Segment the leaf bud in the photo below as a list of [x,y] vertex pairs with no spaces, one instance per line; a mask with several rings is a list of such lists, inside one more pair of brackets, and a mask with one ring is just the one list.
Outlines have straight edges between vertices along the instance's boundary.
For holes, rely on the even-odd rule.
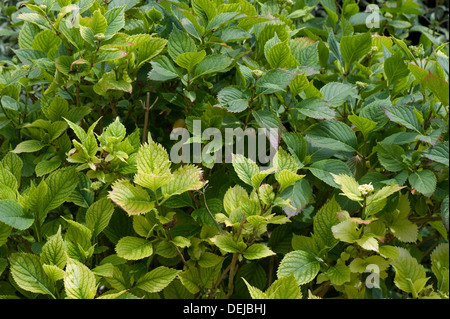
[[253,76],[260,77],[262,76],[264,72],[261,70],[253,70],[251,71]]
[[94,36],[96,40],[101,41],[105,39],[105,35],[103,33],[99,33]]

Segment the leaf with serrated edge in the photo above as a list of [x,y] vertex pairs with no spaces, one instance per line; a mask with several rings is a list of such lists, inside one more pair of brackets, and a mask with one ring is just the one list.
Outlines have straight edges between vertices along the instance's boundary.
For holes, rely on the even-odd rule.
[[286,254],[280,263],[279,267],[277,271],[278,278],[281,278],[289,276],[293,274],[299,285],[305,284],[312,281],[316,276],[320,270],[320,264],[318,260],[312,254],[305,251],[297,250]]
[[337,217],[337,212],[342,211],[340,206],[333,197],[331,200],[324,205],[322,207],[317,213],[313,221],[314,239],[317,245],[330,249],[334,247],[339,241],[334,237],[332,229],[333,226],[338,224],[339,220]]
[[264,293],[271,299],[301,299],[302,295],[300,287],[297,282],[293,274],[292,275],[277,279]]
[[108,196],[113,202],[124,210],[130,215],[143,214],[153,209],[155,203],[151,201],[148,193],[143,189],[139,186],[135,186],[131,184],[128,180],[118,180],[113,184],[112,189],[109,193]]
[[68,258],[67,254],[67,250],[63,239],[61,233],[61,228],[59,228],[57,233],[49,238],[42,248],[42,251],[40,257],[42,263],[49,265],[54,265],[60,268],[60,269],[64,269]]
[[181,194],[188,191],[193,191],[201,189],[206,183],[206,182],[202,180],[202,170],[194,165],[189,164],[179,167],[172,175],[172,179],[168,183],[163,185],[161,189],[163,194],[166,198],[175,195]]
[[259,173],[259,169],[256,163],[240,154],[233,154],[232,157],[232,164],[236,173],[241,180],[247,184],[251,186],[253,185],[252,182],[252,177],[257,174]]
[[431,268],[436,277],[438,281],[438,290],[448,294],[449,290],[449,243],[441,243],[434,249],[430,256],[432,265]]
[[86,266],[80,262],[72,259],[69,259],[67,263],[64,278],[64,285],[66,294],[68,299],[94,299],[97,291],[97,285],[95,276],[91,270]]
[[48,294],[54,297],[54,286],[50,279],[46,274],[43,269],[39,256],[27,253],[14,253],[8,258],[11,266],[11,274],[15,282],[21,288],[27,291],[40,294]]
[[26,212],[19,204],[14,201],[9,199],[0,200],[0,221],[12,227],[20,230],[24,230],[29,228],[34,222],[33,216],[27,216]]
[[420,292],[424,287],[428,279],[426,275],[424,267],[418,263],[417,259],[411,256],[409,252],[406,249],[398,247],[399,253],[398,257],[391,263],[395,270],[394,282],[397,287],[406,292],[411,294],[416,298]]
[[266,246],[265,245],[257,243],[250,246],[244,251],[243,255],[245,259],[252,260],[261,259],[270,256],[274,255],[275,253]]
[[155,293],[161,291],[170,284],[181,271],[163,266],[159,266],[138,279],[135,287],[141,289],[150,293]]
[[114,211],[114,207],[108,198],[105,197],[95,202],[87,209],[86,216],[86,223],[89,228],[92,232],[92,235],[95,237],[101,233],[108,225]]
[[430,197],[435,192],[436,188],[437,180],[435,174],[430,170],[422,170],[422,171],[411,174],[408,179],[412,187],[418,192],[422,194],[427,197]]
[[334,178],[334,180],[337,184],[341,186],[341,189],[343,193],[342,195],[344,195],[350,199],[354,201],[358,201],[358,202],[363,200],[363,198],[358,188],[359,186],[358,182],[351,176],[343,174],[337,175],[335,175],[331,173],[331,174]]
[[152,255],[153,253],[153,247],[152,242],[142,238],[130,236],[126,236],[121,238],[117,244],[115,249],[118,256],[128,260],[139,260]]

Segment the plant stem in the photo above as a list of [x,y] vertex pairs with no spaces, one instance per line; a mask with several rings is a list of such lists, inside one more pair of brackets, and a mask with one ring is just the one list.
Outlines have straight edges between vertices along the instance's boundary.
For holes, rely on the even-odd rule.
[[362,219],[365,219],[365,212],[367,204],[366,205],[367,198],[368,197],[364,196],[364,199],[362,211]]
[[230,266],[230,272],[228,280],[228,291],[226,297],[225,295],[225,299],[229,299],[229,297],[233,294],[234,286],[234,277],[237,271],[236,264],[239,255],[238,253],[234,253],[233,256]]
[[148,122],[149,112],[154,106],[158,100],[159,97],[158,96],[150,107],[150,92],[147,92],[147,97],[145,105],[142,101],[140,101],[142,106],[145,111],[144,125],[142,139],[142,144],[146,142],[147,133],[148,127]]
[[212,299],[214,295],[214,293],[217,289],[220,284],[227,273],[230,271],[231,267],[231,262],[227,267],[222,273],[218,279],[216,283],[211,290],[209,295],[209,299]]
[[[189,270],[189,266],[186,261],[183,255],[179,249],[177,245],[176,245],[172,242],[170,243],[173,245],[181,259],[187,270],[188,268]],[[167,229],[167,230],[170,240],[173,241],[173,239],[172,235],[170,231],[170,228]]]
[[41,230],[40,223],[39,219],[36,219],[34,225],[35,230],[36,234],[36,238],[37,242],[41,242]]
[[329,289],[330,287],[330,282],[328,281],[321,285],[316,289],[312,292],[312,294],[320,297],[323,297]]

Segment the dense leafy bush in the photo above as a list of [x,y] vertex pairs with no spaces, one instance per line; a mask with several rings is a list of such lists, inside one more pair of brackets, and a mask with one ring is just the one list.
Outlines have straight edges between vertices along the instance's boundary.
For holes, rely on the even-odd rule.
[[[417,0],[379,1],[373,4],[364,1],[272,0],[176,0],[172,1],[116,0],[38,0],[2,5],[0,84],[0,297],[5,298],[212,298],[449,298],[448,228],[449,224],[449,148],[448,21],[440,22],[448,11],[444,5],[429,7]],[[251,150],[252,136],[258,139],[257,149]],[[209,129],[220,137],[203,134]],[[229,148],[240,145],[244,153]],[[261,152],[269,156],[254,158]]]

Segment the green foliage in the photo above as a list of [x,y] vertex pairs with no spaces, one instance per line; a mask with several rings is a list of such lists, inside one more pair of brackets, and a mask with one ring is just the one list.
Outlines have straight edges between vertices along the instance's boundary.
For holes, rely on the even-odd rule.
[[[19,5],[0,5],[0,23],[9,27],[0,29],[0,294],[2,298],[104,299],[183,298],[215,299],[236,298],[273,299],[339,298],[357,299],[398,298],[449,298],[448,232],[449,226],[449,144],[448,139],[449,105],[448,32],[438,18],[449,9],[438,5],[432,10],[411,0],[381,3],[378,11],[370,12],[367,1],[195,0],[167,1],[31,0]],[[181,147],[194,151],[177,162],[174,158],[176,128],[191,134]],[[249,138],[219,136],[212,141],[203,132],[210,127],[222,133],[241,130]],[[270,164],[253,155],[273,151]],[[250,149],[250,139],[258,135],[257,149]],[[431,24],[420,24],[423,15]]]

